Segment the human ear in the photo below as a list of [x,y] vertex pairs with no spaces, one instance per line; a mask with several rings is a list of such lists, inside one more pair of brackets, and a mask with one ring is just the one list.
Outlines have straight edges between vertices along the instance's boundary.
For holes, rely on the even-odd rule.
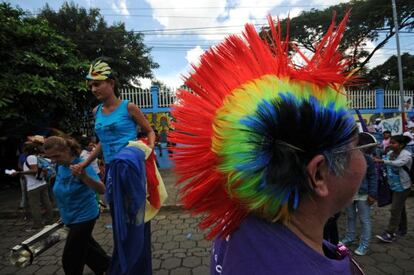
[[316,196],[322,197],[326,197],[329,193],[328,186],[328,180],[329,172],[324,155],[316,155],[308,164],[306,169],[308,174],[309,181],[311,185],[311,188]]
[[113,89],[115,88],[115,80],[111,79],[109,79],[110,84]]

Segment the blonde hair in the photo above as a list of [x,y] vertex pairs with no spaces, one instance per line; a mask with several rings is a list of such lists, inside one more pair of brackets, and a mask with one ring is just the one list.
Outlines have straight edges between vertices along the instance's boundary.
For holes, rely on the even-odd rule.
[[72,155],[75,156],[79,156],[81,151],[81,148],[78,142],[74,139],[70,137],[51,136],[46,139],[44,145],[43,144],[44,150],[49,150],[53,148],[62,149],[69,149]]

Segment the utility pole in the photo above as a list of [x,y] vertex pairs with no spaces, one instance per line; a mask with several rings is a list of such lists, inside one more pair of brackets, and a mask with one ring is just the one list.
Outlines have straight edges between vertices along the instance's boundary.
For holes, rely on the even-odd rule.
[[400,97],[401,113],[403,126],[403,130],[405,130],[405,124],[404,126],[405,121],[404,98],[403,81],[403,77],[402,66],[400,49],[399,32],[399,27],[398,23],[396,5],[395,0],[392,0],[392,4],[393,14],[395,33],[397,50],[397,54],[398,74],[399,81]]

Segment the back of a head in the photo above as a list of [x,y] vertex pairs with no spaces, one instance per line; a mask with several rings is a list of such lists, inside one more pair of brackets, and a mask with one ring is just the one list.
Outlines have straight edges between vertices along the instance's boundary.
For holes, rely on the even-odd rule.
[[305,65],[297,66],[289,59],[287,43],[284,42],[269,18],[272,41],[263,41],[251,25],[247,25],[243,38],[232,36],[221,44],[208,51],[201,57],[200,64],[188,78],[186,84],[194,93],[189,93],[183,90],[178,94],[179,102],[173,109],[175,131],[170,136],[170,140],[178,144],[173,157],[182,181],[189,181],[183,189],[183,204],[196,213],[207,213],[201,226],[213,228],[209,237],[232,232],[244,217],[251,213],[270,221],[287,220],[290,214],[297,209],[300,199],[310,191],[306,166],[311,159],[318,155],[325,156],[331,173],[340,174],[347,165],[346,150],[357,134],[355,121],[348,111],[346,93],[343,85],[352,78],[347,72],[338,45],[345,27],[347,15],[336,30],[326,34],[313,57]]
[[65,150],[69,150],[70,153],[75,156],[79,156],[81,151],[81,148],[79,144],[75,139],[66,137],[56,136],[49,136],[45,141],[44,146],[43,146],[45,151],[52,150],[50,149],[55,149],[64,151]]

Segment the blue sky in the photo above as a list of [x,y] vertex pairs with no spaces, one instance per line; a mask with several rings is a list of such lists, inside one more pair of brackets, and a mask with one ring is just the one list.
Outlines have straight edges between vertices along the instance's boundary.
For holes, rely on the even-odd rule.
[[[189,63],[197,63],[199,56],[212,45],[216,44],[226,36],[232,33],[240,33],[245,23],[264,24],[269,13],[273,16],[283,18],[290,14],[291,18],[303,11],[312,8],[322,9],[335,4],[349,1],[327,0],[227,0],[101,0],[72,0],[80,6],[87,8],[99,8],[106,21],[110,24],[114,22],[125,22],[127,30],[142,31],[145,35],[145,44],[152,48],[151,56],[161,67],[153,72],[155,77],[171,87],[176,87],[182,84],[182,75],[187,73],[190,69]],[[8,0],[12,5],[20,7],[33,13],[37,13],[47,3],[56,11],[66,1],[52,0]],[[387,58],[396,53],[395,38],[391,40],[382,50],[376,52],[369,66],[373,66],[383,63]],[[414,53],[414,34],[401,34],[401,51]],[[368,43],[367,48],[372,48],[374,45]],[[148,81],[142,81],[143,85],[148,85]]]

